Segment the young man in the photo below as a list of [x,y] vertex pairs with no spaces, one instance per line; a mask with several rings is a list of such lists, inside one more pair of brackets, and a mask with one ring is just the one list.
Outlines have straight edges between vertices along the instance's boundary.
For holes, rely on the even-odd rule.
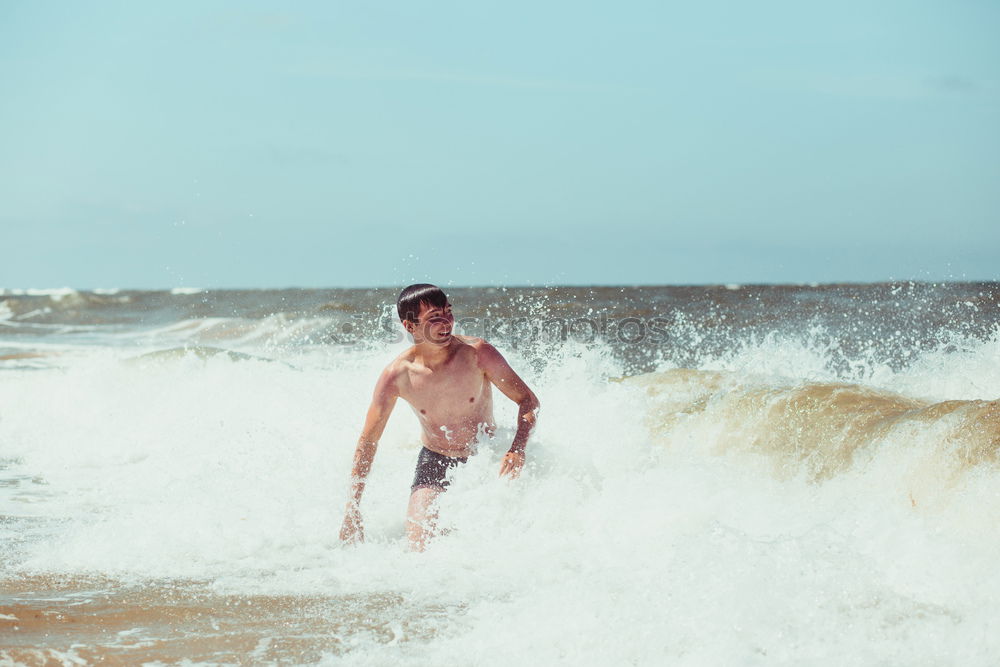
[[510,448],[503,459],[499,475],[517,477],[524,464],[527,439],[534,424],[539,402],[534,394],[493,346],[480,338],[452,335],[454,319],[448,299],[440,288],[429,284],[415,284],[404,289],[397,300],[397,312],[406,331],[412,335],[414,344],[388,365],[379,377],[354,457],[351,492],[340,534],[341,540],[358,543],[364,539],[360,502],[378,443],[397,398],[401,397],[410,404],[420,422],[423,447],[419,455],[408,508],[406,528],[411,549],[422,551],[433,533],[436,516],[433,501],[447,486],[446,474],[451,469],[467,461],[480,434],[493,435],[495,428],[492,406],[491,383],[518,405],[517,429]]

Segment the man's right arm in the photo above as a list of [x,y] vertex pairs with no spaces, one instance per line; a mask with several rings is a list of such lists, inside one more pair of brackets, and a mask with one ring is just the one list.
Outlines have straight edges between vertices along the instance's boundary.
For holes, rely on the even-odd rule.
[[398,378],[397,364],[393,363],[383,371],[377,382],[362,432],[355,451],[351,475],[351,491],[339,537],[346,542],[359,542],[364,540],[363,526],[360,511],[360,503],[367,477],[370,471],[379,440],[398,397],[397,376]]

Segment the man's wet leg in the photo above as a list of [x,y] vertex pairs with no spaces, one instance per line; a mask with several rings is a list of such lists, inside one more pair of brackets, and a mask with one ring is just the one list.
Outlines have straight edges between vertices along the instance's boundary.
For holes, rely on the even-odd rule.
[[435,501],[437,497],[444,489],[439,487],[425,486],[414,489],[410,497],[407,514],[406,529],[410,550],[422,552],[431,538],[436,534],[437,512]]

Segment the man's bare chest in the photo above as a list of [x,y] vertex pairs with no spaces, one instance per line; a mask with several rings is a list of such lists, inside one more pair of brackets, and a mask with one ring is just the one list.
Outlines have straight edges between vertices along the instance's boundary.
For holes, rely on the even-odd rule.
[[458,364],[435,370],[423,368],[416,368],[408,370],[408,385],[402,393],[404,398],[414,405],[421,404],[439,405],[443,403],[474,403],[480,398],[484,390],[485,374],[474,365]]

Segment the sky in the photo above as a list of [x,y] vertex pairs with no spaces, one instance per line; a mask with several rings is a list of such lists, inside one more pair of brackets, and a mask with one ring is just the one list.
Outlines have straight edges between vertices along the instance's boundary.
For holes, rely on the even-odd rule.
[[452,285],[811,283],[898,280],[1000,280],[1000,4],[992,0],[887,0],[718,2],[357,1],[299,2],[45,2],[0,0],[0,288],[325,287],[390,286],[425,280]]

